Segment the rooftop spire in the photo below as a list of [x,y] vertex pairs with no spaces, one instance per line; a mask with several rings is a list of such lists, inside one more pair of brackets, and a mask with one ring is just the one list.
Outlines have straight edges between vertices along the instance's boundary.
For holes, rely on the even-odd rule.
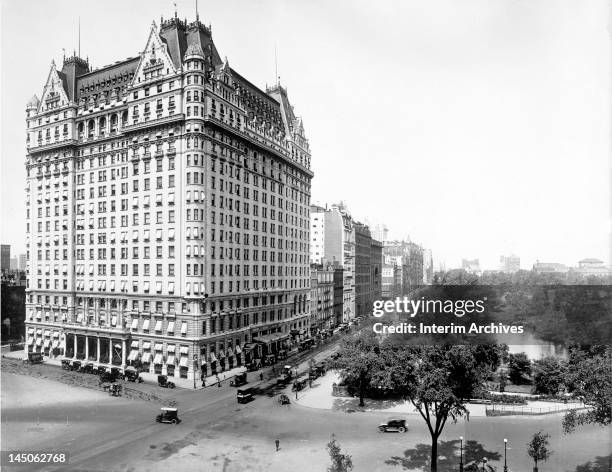
[[198,5],[198,0],[195,1],[196,11],[196,22],[199,22],[199,18]]

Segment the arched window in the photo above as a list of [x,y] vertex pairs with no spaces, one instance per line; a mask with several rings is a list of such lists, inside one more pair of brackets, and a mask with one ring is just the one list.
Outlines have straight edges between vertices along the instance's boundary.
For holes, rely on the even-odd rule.
[[99,120],[99,134],[102,136],[104,136],[106,129],[106,119],[105,117],[101,117]]
[[115,133],[117,131],[118,125],[118,118],[117,114],[113,114],[112,116],[111,114],[110,125],[111,126],[110,131],[111,133]]
[[80,122],[78,126],[78,131],[79,139],[83,139],[84,131],[84,123],[82,122]]
[[94,131],[95,125],[94,120],[89,120],[88,124],[87,135],[89,139],[92,139],[94,136]]

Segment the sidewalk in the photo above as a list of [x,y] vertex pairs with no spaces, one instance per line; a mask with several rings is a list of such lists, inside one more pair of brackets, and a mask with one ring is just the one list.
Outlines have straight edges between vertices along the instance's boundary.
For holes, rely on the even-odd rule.
[[[396,413],[404,415],[420,415],[410,401],[394,400],[380,400],[364,399],[365,407],[359,407],[359,398],[353,397],[336,397],[332,396],[332,384],[339,381],[338,374],[330,371],[323,376],[314,381],[311,388],[308,387],[298,393],[298,400],[295,400],[295,392],[292,392],[289,396],[293,401],[300,405],[312,408],[351,412],[358,411]],[[485,405],[473,404],[467,405],[471,417],[482,417],[486,416]]]

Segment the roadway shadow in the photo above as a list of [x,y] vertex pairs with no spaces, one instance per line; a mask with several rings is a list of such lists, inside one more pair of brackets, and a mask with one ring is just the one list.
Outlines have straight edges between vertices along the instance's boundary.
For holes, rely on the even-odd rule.
[[[393,456],[384,462],[389,465],[400,466],[405,470],[414,471],[429,471],[431,464],[430,456],[431,452],[431,444],[417,444],[415,448],[405,450],[403,456]],[[458,470],[460,459],[460,440],[452,440],[438,442],[438,472],[454,472]],[[469,440],[464,443],[463,452],[463,463],[466,464],[480,460],[485,456],[490,461],[497,461],[501,459],[501,454],[494,451],[487,450],[479,443],[473,440]]]
[[607,456],[597,456],[594,460],[578,466],[576,468],[573,472],[608,472],[612,471],[612,454]]

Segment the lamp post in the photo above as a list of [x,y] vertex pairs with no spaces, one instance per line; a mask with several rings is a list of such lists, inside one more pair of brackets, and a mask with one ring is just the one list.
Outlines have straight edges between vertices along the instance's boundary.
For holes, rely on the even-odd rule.
[[508,441],[505,437],[504,440],[504,472],[508,472],[507,463],[507,443]]
[[459,472],[463,472],[464,471],[463,456],[463,436],[460,436],[460,459]]

